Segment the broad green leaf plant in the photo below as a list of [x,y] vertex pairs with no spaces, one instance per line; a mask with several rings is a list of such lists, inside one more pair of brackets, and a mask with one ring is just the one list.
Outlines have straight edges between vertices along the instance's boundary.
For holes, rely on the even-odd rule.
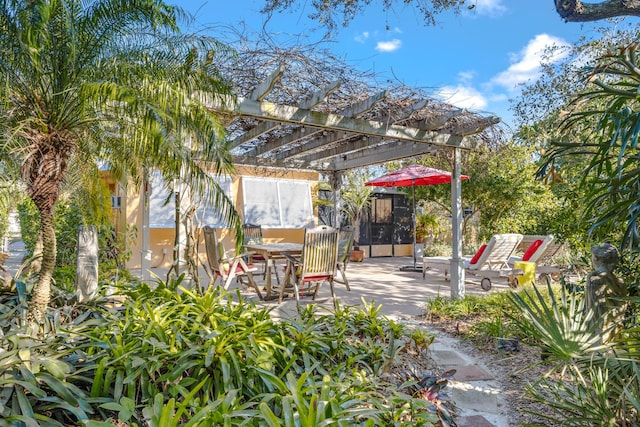
[[[59,316],[58,332],[45,343],[16,334],[4,335],[9,342],[0,353],[0,426],[21,422],[43,426],[83,425],[95,427],[117,422],[130,425],[175,426],[245,425],[252,426],[307,426],[330,425],[353,426],[399,425],[414,426],[449,425],[450,413],[444,406],[443,381],[433,384],[422,384],[424,377],[393,380],[393,376],[386,375],[409,339],[402,326],[380,315],[380,308],[371,303],[362,308],[337,306],[332,312],[322,312],[314,305],[306,306],[298,320],[274,320],[269,311],[219,287],[202,293],[184,289],[178,277],[173,282],[123,286],[118,295],[127,296],[116,305],[112,299],[94,300],[92,306],[75,306],[76,316]],[[7,324],[8,318],[0,317],[0,324]]]

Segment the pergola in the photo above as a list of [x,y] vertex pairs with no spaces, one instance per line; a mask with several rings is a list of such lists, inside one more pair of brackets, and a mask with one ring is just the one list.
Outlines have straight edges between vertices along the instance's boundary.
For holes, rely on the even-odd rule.
[[[378,76],[367,72],[358,71],[316,44],[300,46],[295,39],[292,45],[283,44],[280,38],[277,43],[267,36],[251,43],[241,35],[235,46],[240,46],[231,59],[217,63],[219,76],[228,76],[238,98],[207,98],[207,105],[224,119],[234,164],[264,168],[264,176],[272,176],[283,170],[318,171],[332,186],[335,202],[343,173],[349,170],[446,151],[452,154],[452,236],[451,295],[456,298],[464,295],[464,271],[462,257],[462,219],[460,171],[461,151],[482,144],[492,144],[500,137],[499,118],[472,112],[450,105],[426,94],[424,90],[412,88],[403,83],[394,86],[394,81],[387,79],[380,85]],[[149,271],[151,256],[149,249],[148,206],[143,197],[142,262],[142,272]]]
[[281,66],[239,98],[209,99],[206,104],[213,110],[229,117],[227,126],[234,163],[238,165],[317,171],[327,176],[336,195],[341,181],[341,174],[348,170],[434,153],[439,150],[451,150],[453,159],[452,202],[452,224],[451,297],[458,298],[464,295],[464,269],[462,257],[462,224],[460,151],[469,147],[465,142],[472,136],[480,134],[501,120],[493,115],[482,116],[435,100],[406,97],[399,99],[384,91],[359,99],[351,104],[336,107],[331,101],[331,95],[339,89],[341,82],[333,82],[305,97],[295,105],[268,101],[269,95],[278,90],[278,84],[286,69]]

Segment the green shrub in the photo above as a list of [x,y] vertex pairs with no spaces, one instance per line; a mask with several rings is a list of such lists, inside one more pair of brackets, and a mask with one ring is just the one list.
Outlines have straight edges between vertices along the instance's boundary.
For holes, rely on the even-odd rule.
[[424,251],[424,256],[450,256],[452,250],[451,245],[442,243],[438,243],[436,242],[425,246]]
[[462,319],[468,316],[489,316],[495,314],[500,314],[506,308],[511,307],[508,298],[504,293],[495,292],[481,296],[475,295],[466,295],[462,298],[455,299],[448,297],[444,297],[440,295],[427,301],[426,308],[426,316],[436,316],[450,320]]
[[[324,424],[367,426],[397,424],[422,426],[435,424],[450,417],[438,392],[446,378],[437,379],[439,385],[426,390],[414,379],[388,383],[384,376],[405,345],[407,336],[402,326],[380,315],[380,308],[370,304],[363,309],[338,306],[334,311],[320,313],[316,306],[310,305],[303,310],[299,320],[273,321],[269,308],[258,308],[251,302],[217,287],[200,294],[184,289],[181,276],[170,283],[159,282],[153,285],[127,283],[119,292],[124,298],[119,306],[112,300],[98,298],[89,305],[62,307],[53,313],[47,330],[56,333],[40,341],[17,338],[29,335],[23,331],[17,334],[14,320],[23,310],[25,299],[7,299],[2,311],[8,313],[1,320],[13,343],[2,356],[7,358],[0,379],[0,417],[12,423],[36,418],[41,425],[84,425],[96,427],[117,419],[130,425],[169,425],[305,425],[312,426]],[[427,398],[415,395],[417,390],[427,393]]]
[[[77,253],[78,235],[79,228],[87,224],[96,225],[98,230],[98,247],[100,248],[99,257],[101,263],[122,267],[131,254],[127,249],[136,235],[136,228],[129,225],[122,235],[116,236],[112,225],[105,221],[105,217],[88,214],[85,206],[80,205],[73,200],[69,202],[60,201],[56,206],[55,221],[57,256],[57,266],[75,266]],[[29,256],[33,254],[39,231],[39,215],[32,201],[28,199],[19,204],[18,208],[22,239],[25,244],[25,250]]]

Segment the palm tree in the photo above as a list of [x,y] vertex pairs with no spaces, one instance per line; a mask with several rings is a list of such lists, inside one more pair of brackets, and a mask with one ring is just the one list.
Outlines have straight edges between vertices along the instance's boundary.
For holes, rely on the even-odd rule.
[[[561,128],[566,140],[553,142],[553,150],[547,153],[545,167],[554,165],[557,160],[567,163],[567,159],[583,157],[587,164],[581,171],[580,189],[584,191],[584,216],[591,225],[590,232],[608,239],[618,239],[620,249],[628,249],[637,254],[640,250],[640,160],[638,156],[638,139],[640,135],[640,107],[637,94],[640,87],[640,57],[638,53],[640,43],[634,41],[626,46],[617,47],[617,52],[608,52],[598,58],[595,65],[584,70],[585,88],[575,98]],[[584,140],[576,140],[576,136],[588,133]]]
[[375,190],[375,187],[365,186],[365,182],[371,179],[368,169],[366,169],[348,171],[345,177],[345,181],[342,186],[340,194],[340,198],[343,204],[342,211],[347,221],[353,226],[355,231],[354,236],[354,247],[359,248],[360,230],[360,224],[363,212],[370,206],[372,194]]
[[181,177],[202,193],[209,187],[208,199],[220,208],[222,214],[241,234],[241,225],[236,212],[222,190],[204,170],[205,163],[213,174],[230,172],[232,168],[229,152],[222,136],[222,126],[199,99],[200,93],[229,93],[228,84],[217,74],[214,59],[232,53],[228,48],[211,37],[181,33],[180,24],[190,17],[182,10],[158,0],[99,0],[88,2],[77,0],[2,0],[0,6],[0,68],[3,78],[0,103],[1,151],[20,160],[20,171],[27,193],[39,211],[43,248],[41,269],[30,300],[29,318],[41,321],[49,303],[51,278],[56,259],[56,246],[53,216],[62,183],[72,165],[97,165],[98,161],[108,161],[114,176],[139,183],[144,172],[151,168],[160,170],[167,181]]

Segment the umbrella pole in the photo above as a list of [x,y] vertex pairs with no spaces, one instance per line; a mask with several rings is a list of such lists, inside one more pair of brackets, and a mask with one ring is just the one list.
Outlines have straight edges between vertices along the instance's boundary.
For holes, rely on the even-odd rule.
[[413,222],[413,232],[412,245],[413,259],[413,263],[414,271],[416,268],[416,248],[417,230],[416,221],[417,223],[416,213],[415,190],[415,182],[412,185],[412,190],[413,212],[412,218]]
[[422,266],[417,266],[416,247],[417,227],[416,225],[417,221],[416,214],[415,191],[415,182],[412,182],[412,188],[413,210],[412,215],[413,229],[413,233],[411,241],[413,256],[413,266],[410,265],[406,266],[401,266],[399,270],[405,271],[422,272]]

